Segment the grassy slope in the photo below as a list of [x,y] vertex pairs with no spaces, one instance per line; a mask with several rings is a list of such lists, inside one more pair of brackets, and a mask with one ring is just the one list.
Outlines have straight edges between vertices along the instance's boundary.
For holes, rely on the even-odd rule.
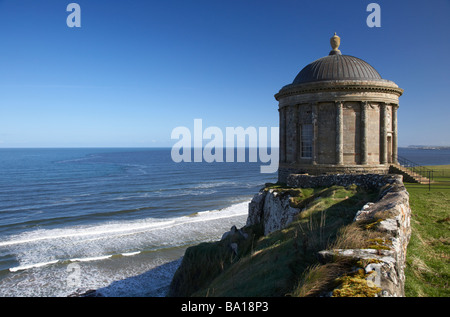
[[[183,260],[184,264],[174,277],[173,284],[178,290],[176,296],[283,296],[287,295],[300,296],[306,292],[299,288],[299,282],[309,269],[318,265],[316,255],[317,251],[325,249],[335,242],[337,236],[342,227],[351,223],[356,212],[368,201],[373,201],[378,196],[378,192],[366,192],[354,186],[347,188],[334,186],[327,189],[304,189],[299,192],[303,199],[310,201],[306,209],[288,228],[273,233],[265,237],[255,233],[255,229],[251,228],[248,233],[251,237],[238,256],[226,252],[229,241],[224,241],[202,245],[188,249]],[[315,195],[320,198],[314,200],[308,199]],[[189,285],[190,289],[182,289]],[[299,202],[293,201],[293,205]],[[219,257],[217,253],[222,253]]]
[[[358,248],[359,240],[376,240],[376,237],[367,236],[369,232],[354,225],[349,225],[356,211],[360,209],[365,202],[373,200],[376,194],[360,192],[355,189],[335,188],[324,192],[321,199],[313,200],[301,217],[284,230],[276,232],[266,237],[261,237],[261,228],[249,228],[247,233],[251,236],[240,249],[238,256],[232,254],[229,249],[230,240],[200,245],[187,250],[185,258],[188,263],[179,274],[178,284],[183,285],[194,285],[194,289],[185,290],[182,296],[283,296],[287,295],[300,296],[314,296],[324,289],[323,279],[333,280],[336,271],[345,268],[345,264],[337,263],[318,265],[315,255],[316,251],[326,249],[333,245],[342,248]],[[445,171],[446,178],[436,177],[430,192],[427,185],[405,183],[410,196],[412,237],[407,252],[406,283],[405,288],[406,296],[415,296],[446,297],[450,296],[448,285],[450,278],[450,236],[450,165],[432,168]],[[307,189],[302,191],[303,198],[307,199],[317,194],[317,190]],[[299,198],[294,204],[304,200]],[[357,238],[351,239],[352,234]]]
[[[413,296],[446,297],[450,296],[449,286],[450,274],[450,178],[444,178],[437,176],[429,191],[428,185],[423,185],[406,183],[407,190],[410,194],[410,203],[412,211],[411,228],[412,226],[412,234],[407,253],[406,281],[405,290],[406,296]],[[433,166],[430,168],[441,170],[447,170],[446,175],[450,175],[450,165],[446,166]]]

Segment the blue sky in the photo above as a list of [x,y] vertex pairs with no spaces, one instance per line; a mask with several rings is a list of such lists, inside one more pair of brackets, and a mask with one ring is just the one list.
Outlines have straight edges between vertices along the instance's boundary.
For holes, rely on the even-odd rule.
[[[163,1],[137,0],[0,0],[0,147],[124,147],[171,146],[177,141],[170,138],[171,131],[179,125],[193,129],[194,118],[202,118],[204,127],[278,127],[277,103],[273,96],[282,86],[291,83],[301,68],[330,52],[329,38],[336,32],[341,38],[341,53],[362,58],[376,68],[383,78],[396,82],[406,92],[400,97],[399,122],[399,146],[406,146],[411,144],[450,145],[450,58],[450,0],[418,1],[374,1],[352,0],[341,1],[249,0],[167,0]],[[68,28],[66,7],[72,1],[81,6],[81,28]],[[381,6],[381,28],[368,28],[366,7],[373,1]]]

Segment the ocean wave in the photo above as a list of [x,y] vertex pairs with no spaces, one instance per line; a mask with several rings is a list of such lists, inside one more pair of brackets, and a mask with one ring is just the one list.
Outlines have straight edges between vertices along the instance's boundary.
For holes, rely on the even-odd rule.
[[132,256],[137,255],[141,253],[141,251],[136,251],[134,252],[128,252],[120,254],[123,256]]
[[158,221],[145,224],[138,223],[136,224],[124,224],[123,228],[121,224],[107,225],[102,225],[94,227],[86,227],[71,229],[56,229],[38,230],[24,235],[28,238],[14,239],[7,241],[0,242],[0,246],[8,246],[18,244],[32,243],[45,240],[55,240],[69,238],[90,236],[103,235],[111,235],[133,231],[148,230],[154,228],[160,228],[169,224],[174,224],[173,220],[168,221]]
[[205,189],[219,187],[234,185],[236,185],[239,183],[235,181],[220,181],[218,182],[208,182],[197,184],[192,187],[194,189]]
[[88,262],[99,261],[108,259],[119,256],[128,257],[140,254],[142,251],[137,251],[133,252],[127,252],[118,254],[102,255],[90,257],[79,258],[65,259],[67,260],[60,259],[43,262],[22,265],[10,268],[9,269],[10,272],[14,272],[27,270],[35,268],[38,268],[59,263],[65,263],[84,262]]
[[50,261],[38,263],[23,265],[11,268],[9,268],[10,273],[11,272],[14,272],[31,269],[33,268],[37,268],[49,265],[54,264],[59,262],[59,260],[54,260]]
[[[134,221],[124,221],[114,222],[92,226],[82,226],[69,228],[55,229],[39,229],[10,237],[9,240],[0,241],[0,247],[20,244],[31,243],[46,240],[53,240],[88,236],[111,235],[126,233],[140,232],[143,230],[158,230],[173,226],[178,226],[189,223],[216,220],[242,215],[247,213],[248,201],[236,203],[228,207],[221,209],[201,211],[191,214],[191,216],[197,214],[198,218],[194,219],[185,216],[179,217],[159,219],[151,218]],[[121,210],[120,213],[128,212],[136,210],[151,209],[153,207],[144,207],[131,210]]]
[[55,164],[61,164],[74,163],[79,162],[86,161],[99,158],[101,157],[101,155],[93,154],[89,154],[91,155],[87,155],[84,157],[69,159],[54,161]]
[[171,248],[176,248],[217,239],[233,225],[244,225],[248,210],[248,201],[236,203],[226,208],[200,211],[189,215],[160,219],[150,218],[133,221],[119,221],[96,225],[53,229],[39,229],[13,236],[0,242],[0,250],[6,251],[14,256],[19,265],[8,270],[14,272],[58,264],[66,264],[70,262],[91,262],[120,257],[130,257],[149,252]]
[[68,260],[71,262],[86,262],[97,261],[111,258],[114,255],[106,255],[102,256],[98,256],[82,258],[75,258]]

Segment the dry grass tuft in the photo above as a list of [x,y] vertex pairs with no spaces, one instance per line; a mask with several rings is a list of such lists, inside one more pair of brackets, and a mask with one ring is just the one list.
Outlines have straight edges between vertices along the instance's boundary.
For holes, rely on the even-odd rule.
[[340,258],[334,262],[321,265],[317,264],[310,267],[304,272],[297,286],[290,295],[298,297],[313,297],[318,296],[337,286],[336,282],[338,278],[347,272],[351,266],[348,259]]
[[336,240],[330,249],[361,249],[370,247],[370,245],[373,245],[373,241],[384,238],[385,236],[384,234],[376,231],[364,229],[364,224],[360,223],[354,222],[340,229],[339,234]]

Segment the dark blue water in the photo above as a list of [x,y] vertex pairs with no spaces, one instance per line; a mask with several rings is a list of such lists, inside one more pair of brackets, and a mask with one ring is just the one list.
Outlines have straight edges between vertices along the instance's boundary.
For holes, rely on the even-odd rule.
[[[260,174],[261,163],[175,163],[171,160],[170,149],[0,149],[0,296],[66,296],[74,292],[100,288],[107,296],[159,296],[173,273],[174,266],[168,271],[161,270],[162,265],[182,256],[186,247],[205,241],[216,240],[233,225],[240,227],[245,224],[250,199],[265,183],[276,181],[276,174]],[[424,150],[399,148],[399,155],[423,165],[450,164],[450,150]]]
[[232,202],[241,202],[274,175],[259,174],[259,163],[172,163],[169,149],[33,149],[2,149],[0,153],[0,239],[19,231],[28,230],[38,227],[48,229],[126,219],[133,220],[148,217],[160,218],[175,217],[195,212],[227,207]]
[[[260,163],[176,163],[171,160],[170,149],[0,149],[0,296],[65,296],[77,290],[103,287],[111,282],[139,274],[182,255],[184,248],[202,241],[216,240],[233,225],[242,226],[246,219],[248,202],[264,183],[276,181],[276,174],[260,174]],[[77,269],[76,282],[67,282],[74,277],[73,263]]]
[[398,155],[420,165],[446,165],[450,164],[450,149],[443,149],[439,150],[433,149],[426,149],[404,148],[398,148]]

